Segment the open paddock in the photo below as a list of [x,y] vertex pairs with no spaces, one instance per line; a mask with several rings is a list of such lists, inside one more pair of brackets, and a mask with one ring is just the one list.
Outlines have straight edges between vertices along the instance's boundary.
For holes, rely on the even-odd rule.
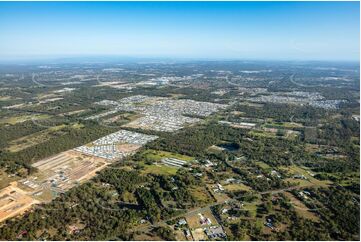
[[314,213],[310,211],[309,210],[306,205],[292,194],[288,192],[285,192],[284,195],[288,198],[289,198],[293,206],[298,214],[303,217],[311,220],[317,222],[319,221],[319,217]]
[[143,155],[150,159],[154,160],[158,162],[162,160],[164,158],[173,158],[189,162],[195,159],[192,157],[175,153],[165,151],[148,149],[143,152]]
[[223,186],[225,190],[233,192],[234,191],[250,191],[251,189],[251,188],[243,184],[228,184]]
[[158,164],[155,164],[151,165],[145,165],[143,170],[141,171],[143,175],[144,174],[149,174],[166,175],[174,175],[177,173],[178,169],[179,168],[164,165]]

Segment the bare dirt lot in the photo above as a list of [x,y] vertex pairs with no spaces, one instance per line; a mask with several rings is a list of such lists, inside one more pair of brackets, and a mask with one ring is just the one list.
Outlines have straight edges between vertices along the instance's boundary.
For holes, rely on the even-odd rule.
[[141,147],[140,145],[130,144],[121,144],[117,145],[117,150],[121,152],[128,153],[134,152],[140,148]]
[[8,218],[15,216],[24,212],[28,209],[34,204],[38,203],[38,201],[34,199],[16,186],[16,181],[9,186],[5,188],[0,191],[0,222]]

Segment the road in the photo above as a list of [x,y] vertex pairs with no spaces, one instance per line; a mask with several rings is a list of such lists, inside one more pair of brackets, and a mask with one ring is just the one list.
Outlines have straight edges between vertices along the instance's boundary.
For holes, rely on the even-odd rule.
[[[220,202],[216,202],[208,205],[204,207],[192,209],[193,210],[188,210],[186,213],[180,214],[164,220],[151,224],[141,225],[135,228],[128,230],[133,232],[137,231],[138,232],[142,232],[147,231],[154,227],[162,226],[166,226],[166,222],[176,219],[176,218],[190,216],[195,215],[199,213],[202,213],[214,206],[223,204],[229,202],[233,202],[238,201],[235,199],[228,199],[228,200]],[[310,186],[292,186],[294,187],[289,187],[281,189],[264,191],[265,192],[260,192],[258,193],[262,195],[267,194],[276,194],[284,192],[286,192],[298,189],[303,189],[308,187]]]
[[46,85],[42,84],[35,80],[35,78],[36,74],[34,73],[32,73],[32,82],[33,82],[38,85],[42,87]]
[[[146,231],[153,227],[164,225],[169,221],[179,217],[190,216],[200,213],[204,212],[213,206],[223,204],[227,202],[236,201],[238,201],[235,199],[230,199],[221,202],[217,202],[213,203],[201,208],[196,208],[192,210],[190,210],[185,213],[177,215],[165,220],[160,221],[156,223],[149,225],[142,225],[130,230],[131,231],[137,231],[141,232],[142,231]],[[309,186],[296,186],[288,187],[280,189],[264,191],[265,192],[260,192],[258,193],[262,195],[267,194],[277,194],[279,193],[286,192],[298,189],[303,189],[312,186],[316,185],[314,184],[313,184]],[[226,161],[225,160],[225,164],[229,166],[230,168],[234,169],[234,167]]]
[[292,83],[298,86],[303,87],[318,87],[318,85],[310,85],[300,84],[294,81],[294,78],[295,74],[292,74],[289,79],[291,83]]
[[[193,210],[188,210],[186,213],[180,214],[164,220],[155,223],[150,225],[142,225],[130,230],[131,231],[137,231],[142,232],[150,230],[152,227],[165,226],[167,222],[176,219],[176,218],[190,216],[195,215],[199,213],[202,213],[214,206],[223,204],[228,202],[237,201],[236,199],[229,199],[225,201],[212,203],[204,207],[192,209]],[[275,194],[293,190],[298,189],[302,189],[302,187],[296,186],[292,187],[284,188],[283,189],[271,190],[258,193],[260,194]]]

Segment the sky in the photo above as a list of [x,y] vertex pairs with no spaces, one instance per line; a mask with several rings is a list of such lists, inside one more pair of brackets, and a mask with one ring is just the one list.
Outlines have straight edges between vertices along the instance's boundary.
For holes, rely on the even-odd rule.
[[142,57],[206,58],[221,59],[301,60],[359,60],[360,52],[360,10],[359,2],[0,2],[0,59],[22,58],[27,57],[32,58],[46,56],[69,56],[108,55]]

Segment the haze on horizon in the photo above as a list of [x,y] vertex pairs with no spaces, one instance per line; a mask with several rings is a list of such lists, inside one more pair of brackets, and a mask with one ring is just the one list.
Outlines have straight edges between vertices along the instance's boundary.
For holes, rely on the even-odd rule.
[[52,56],[118,55],[125,56],[189,58],[216,58],[282,60],[348,60],[359,61],[360,46],[359,2],[0,2],[0,60]]

